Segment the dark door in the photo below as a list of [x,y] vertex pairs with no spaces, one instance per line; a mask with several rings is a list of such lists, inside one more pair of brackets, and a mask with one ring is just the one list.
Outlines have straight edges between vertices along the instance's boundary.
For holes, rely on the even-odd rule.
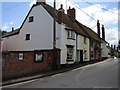
[[83,50],[80,50],[80,61],[82,64],[83,60]]

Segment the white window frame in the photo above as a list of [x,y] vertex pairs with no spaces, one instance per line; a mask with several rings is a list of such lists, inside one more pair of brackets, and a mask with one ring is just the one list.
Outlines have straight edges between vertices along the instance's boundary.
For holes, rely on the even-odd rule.
[[43,53],[35,53],[35,62],[43,62]]
[[74,47],[67,47],[67,60],[73,60],[74,52]]
[[75,33],[76,32],[69,30],[67,32],[67,38],[70,39],[75,39]]
[[22,60],[24,59],[24,54],[23,53],[19,53],[19,58],[17,59]]

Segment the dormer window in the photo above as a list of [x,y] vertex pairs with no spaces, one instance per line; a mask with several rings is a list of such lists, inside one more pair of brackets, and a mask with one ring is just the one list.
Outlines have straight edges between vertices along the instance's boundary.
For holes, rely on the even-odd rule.
[[34,21],[34,17],[32,16],[29,17],[29,22],[33,22]]

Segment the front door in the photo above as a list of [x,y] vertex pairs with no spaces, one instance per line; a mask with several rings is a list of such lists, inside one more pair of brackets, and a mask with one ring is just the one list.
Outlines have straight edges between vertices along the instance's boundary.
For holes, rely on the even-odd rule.
[[80,61],[82,64],[83,60],[83,50],[80,50]]

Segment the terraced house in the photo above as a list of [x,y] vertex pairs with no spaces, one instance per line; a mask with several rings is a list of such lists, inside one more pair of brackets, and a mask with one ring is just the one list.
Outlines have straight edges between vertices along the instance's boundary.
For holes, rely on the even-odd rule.
[[[101,59],[99,50],[101,47],[100,48],[101,39],[96,33],[89,28],[77,21],[75,16],[76,12],[75,8],[70,8],[67,10],[67,14],[65,14],[62,3],[58,10],[56,10],[52,7],[45,3],[45,1],[43,0],[42,2],[38,2],[34,5],[32,7],[19,29],[13,30],[2,37],[3,40],[2,45],[3,45],[2,49],[4,54],[3,55],[4,62],[3,69],[3,74],[4,78],[9,78],[30,74],[38,73],[42,71],[49,70],[53,69],[52,68],[53,61],[57,63],[61,65],[66,64],[70,64],[77,63],[85,61],[96,60]],[[53,58],[53,51],[54,47],[53,34],[54,34],[53,29],[53,23],[55,17],[56,19],[56,60],[54,61]],[[54,16],[54,12],[56,13]]]

